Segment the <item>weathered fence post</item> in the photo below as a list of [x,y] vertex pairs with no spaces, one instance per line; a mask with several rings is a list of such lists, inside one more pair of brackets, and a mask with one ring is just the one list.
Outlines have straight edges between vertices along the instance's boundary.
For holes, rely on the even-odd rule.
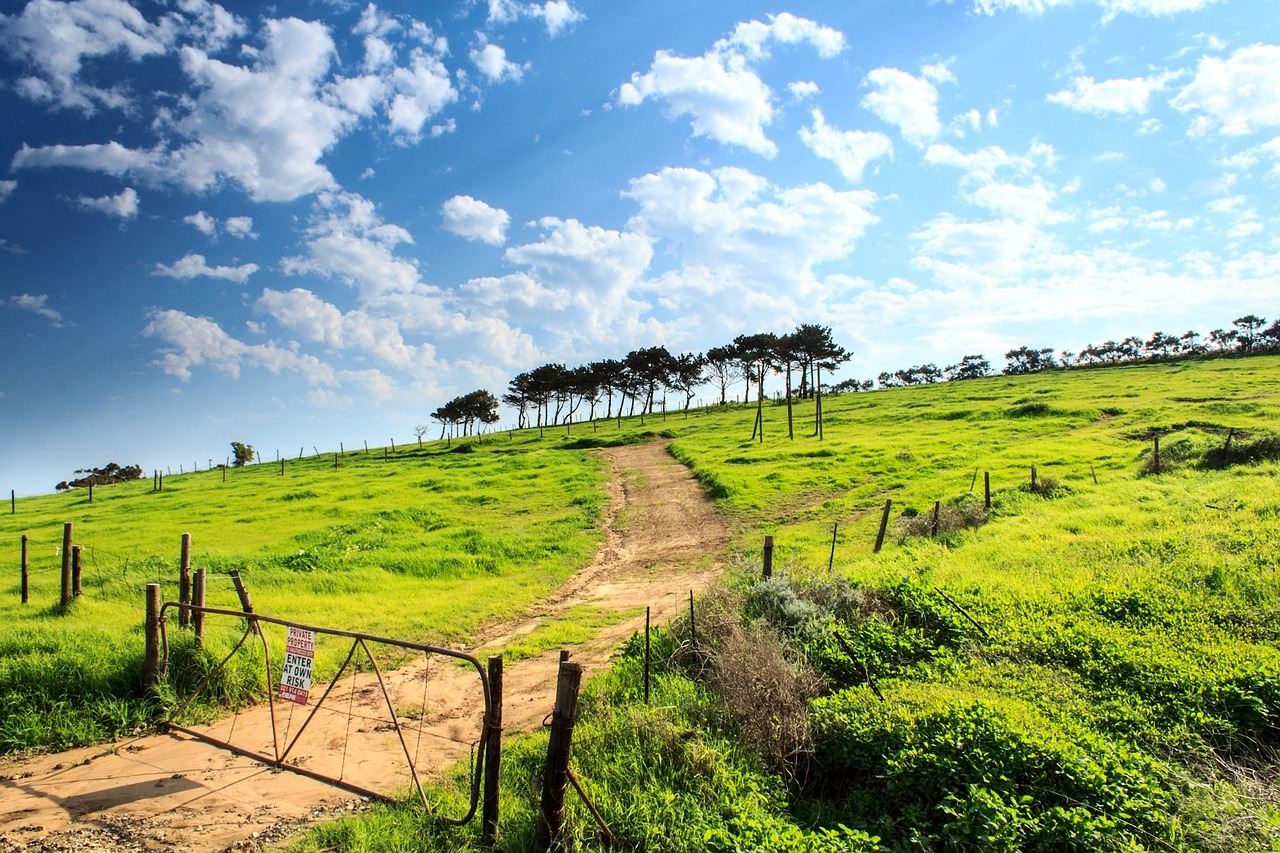
[[285,467],[286,463],[284,458],[282,456],[280,459],[280,472],[281,476],[285,476]]
[[82,550],[80,545],[73,545],[72,550],[72,599],[80,597],[82,593],[81,584],[81,566]]
[[1153,439],[1154,472],[1158,474],[1161,472],[1161,463],[1159,443],[1159,437],[1157,434]]
[[879,553],[882,548],[887,529],[892,503],[892,499],[887,499],[884,507],[878,532],[873,551],[873,553]]
[[[181,536],[179,588],[179,604],[188,605],[192,603],[190,558],[191,554],[191,536],[190,532],[184,532]],[[184,629],[190,626],[190,611],[184,608],[179,608],[179,627]]]
[[534,849],[543,853],[549,850],[558,837],[563,823],[565,793],[568,782],[568,769],[573,729],[577,719],[578,694],[583,670],[579,664],[566,662],[560,665],[555,705],[552,715],[550,737]]
[[833,529],[828,568],[830,572],[833,568],[837,541],[838,527],[838,522],[833,522]]
[[991,495],[990,472],[984,472],[984,509],[988,511],[991,509]]
[[28,546],[28,537],[24,534],[21,538],[21,604],[27,604],[29,600]]
[[92,479],[88,484],[88,502],[92,504],[93,498],[93,484]]
[[65,609],[71,605],[71,557],[73,522],[64,522],[64,528],[61,561],[61,585],[60,606]]
[[774,537],[771,535],[766,535],[764,539],[762,579],[770,579],[772,575],[774,548]]
[[931,537],[937,538],[936,537],[938,533],[940,516],[940,501],[935,501],[935,506],[933,510],[931,522]]
[[1036,466],[1032,465],[1030,471],[1031,478],[1030,483],[1031,490],[1034,492],[1037,488],[1038,483]]
[[503,659],[500,654],[488,657],[488,678],[490,686],[491,714],[486,726],[485,738],[484,797],[482,820],[482,844],[486,849],[496,846],[499,809],[500,772],[502,729],[503,678]]
[[[253,614],[254,610],[249,593],[238,571],[239,570],[230,570],[230,574],[239,599],[241,604],[242,611],[248,614]],[[260,634],[261,630],[256,619],[250,616],[249,621],[255,633]]]
[[[206,600],[206,570],[202,568],[195,571],[193,582],[192,604],[198,608],[204,608]],[[193,612],[191,620],[195,635],[195,645],[198,649],[202,644],[204,637],[204,614],[200,609]]]
[[146,610],[145,633],[146,640],[143,677],[144,692],[148,692],[156,686],[159,677],[161,644],[160,635],[160,585],[156,583],[146,585]]
[[694,604],[694,595],[693,590],[689,591],[689,608],[690,636],[691,646],[695,652],[697,647],[696,636],[696,628]]
[[16,514],[16,490],[11,489],[11,514]]

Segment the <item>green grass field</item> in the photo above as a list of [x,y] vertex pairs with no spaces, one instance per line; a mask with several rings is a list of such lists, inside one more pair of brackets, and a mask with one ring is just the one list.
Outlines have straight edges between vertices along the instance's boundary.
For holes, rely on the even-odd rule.
[[[575,768],[625,850],[1269,850],[1280,844],[1280,799],[1273,754],[1280,735],[1279,563],[1280,559],[1280,358],[1268,356],[1053,372],[827,398],[824,440],[812,437],[812,402],[796,405],[796,440],[787,439],[785,406],[766,404],[764,441],[750,440],[753,409],[710,410],[650,420],[715,497],[737,533],[725,586],[699,603],[699,651],[691,656],[684,621],[656,643],[667,652],[649,708],[637,695],[635,648],[586,691]],[[77,541],[112,555],[69,615],[53,612],[57,579],[53,555],[42,553],[38,601],[17,605],[16,563],[0,589],[0,701],[99,708],[94,726],[54,736],[4,730],[4,747],[67,742],[116,731],[145,712],[134,686],[141,657],[141,582],[175,579],[179,533],[194,533],[198,566],[245,569],[257,601],[296,618],[338,617],[432,640],[461,640],[480,623],[531,601],[590,558],[601,500],[599,467],[581,448],[637,437],[638,423],[492,438],[469,453],[411,450],[393,462],[356,456],[335,473],[331,459],[238,471],[173,478],[159,496],[146,484],[99,489],[90,507],[80,494],[31,499],[0,524],[6,556],[24,531],[49,551],[66,519],[77,522]],[[478,829],[448,830],[409,810],[393,808],[316,832],[302,849],[470,850],[478,844]],[[504,850],[528,849],[542,735],[512,742],[505,763]],[[584,848],[600,843],[592,819],[572,796],[568,830]],[[935,505],[975,525],[924,536]],[[759,583],[761,542],[775,537],[775,581]],[[885,500],[894,502],[885,549],[872,551]],[[984,472],[991,477],[992,510],[981,513]]]

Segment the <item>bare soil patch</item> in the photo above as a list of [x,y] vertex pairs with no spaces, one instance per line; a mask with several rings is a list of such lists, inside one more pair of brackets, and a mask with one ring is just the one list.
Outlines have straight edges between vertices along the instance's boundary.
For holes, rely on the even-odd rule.
[[[59,851],[233,851],[262,849],[288,836],[305,824],[361,808],[362,800],[341,789],[243,757],[176,732],[20,760],[0,760],[0,853]],[[671,457],[663,442],[602,450],[612,469],[609,505],[604,522],[606,540],[595,561],[520,620],[486,627],[472,653],[482,660],[515,637],[534,631],[580,604],[624,614],[569,652],[588,674],[606,667],[615,648],[643,625],[646,606],[656,624],[667,621],[687,607],[688,592],[701,590],[719,574],[729,534],[724,521],[688,471]],[[334,687],[342,713],[318,713],[288,761],[374,790],[401,791],[409,779],[384,697],[367,672]],[[437,772],[468,756],[479,727],[481,687],[474,672],[434,657],[429,664],[410,665],[383,675],[394,711],[411,717],[426,704],[427,714],[406,721],[423,732],[412,747],[421,775]],[[534,730],[552,710],[559,655],[553,651],[505,667],[504,727],[508,732]],[[271,755],[271,713],[262,705],[221,721],[207,730],[243,748]],[[300,725],[303,714],[277,705],[275,723],[284,730]]]

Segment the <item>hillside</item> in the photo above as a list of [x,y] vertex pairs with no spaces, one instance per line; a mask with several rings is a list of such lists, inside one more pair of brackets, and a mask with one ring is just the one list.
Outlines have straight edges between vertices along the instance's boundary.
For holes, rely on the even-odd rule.
[[[827,398],[823,440],[812,438],[812,402],[797,403],[794,441],[787,438],[785,406],[766,406],[764,441],[750,441],[754,409],[706,412],[501,436],[459,448],[432,444],[334,459],[331,455],[245,469],[166,478],[163,493],[139,483],[25,501],[0,522],[6,561],[22,533],[45,549],[33,565],[32,604],[21,606],[11,579],[3,586],[0,679],[4,746],[62,745],[111,734],[145,719],[149,706],[137,693],[141,582],[176,578],[178,534],[193,532],[197,566],[243,569],[258,597],[297,618],[336,617],[381,633],[413,630],[439,641],[465,641],[483,622],[525,609],[590,559],[599,538],[601,464],[587,449],[661,430],[738,530],[725,585],[699,599],[697,648],[679,619],[665,638],[668,661],[649,712],[637,703],[633,655],[588,691],[577,769],[624,849],[1270,849],[1277,818],[1272,753],[1280,704],[1276,564],[1280,494],[1273,429],[1280,420],[1280,357],[1264,356],[1001,377]],[[52,555],[66,520],[95,553],[73,612],[59,615]],[[344,823],[309,844],[378,849],[399,832],[423,832],[418,820],[394,810],[371,825]],[[527,785],[540,745],[536,737],[510,751],[509,785]],[[529,804],[522,793],[507,823],[513,850],[528,842]],[[476,843],[470,832],[433,829],[426,844],[461,849]],[[775,581],[757,583],[764,535],[774,536]],[[599,841],[591,817],[575,805],[570,826],[586,844]],[[871,552],[886,499],[894,518],[882,552]],[[993,490],[989,514],[981,509],[986,474]]]

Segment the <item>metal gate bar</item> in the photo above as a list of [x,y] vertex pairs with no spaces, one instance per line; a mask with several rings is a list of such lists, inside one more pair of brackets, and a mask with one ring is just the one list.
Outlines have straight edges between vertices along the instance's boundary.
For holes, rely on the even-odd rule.
[[[487,730],[491,724],[493,708],[487,673],[477,658],[465,652],[359,632],[310,625],[250,612],[197,606],[173,601],[162,604],[159,620],[162,643],[161,674],[168,674],[169,647],[165,612],[170,608],[189,612],[246,619],[246,629],[229,654],[203,678],[188,698],[164,723],[165,727],[276,768],[296,773],[374,799],[390,801],[393,797],[300,766],[284,764],[288,755],[352,661],[358,648],[363,649],[376,678],[410,770],[410,775],[425,808],[430,808],[413,759],[410,753],[380,670],[367,644],[371,642],[453,658],[468,663],[475,669],[482,687],[484,702],[484,719],[472,775],[469,810],[461,819],[440,815],[447,824],[460,825],[469,822],[477,811],[486,752]],[[272,725],[272,743],[274,759],[174,722],[241,648],[251,633],[257,633],[263,642],[267,692]],[[258,627],[264,623],[301,629],[324,635],[352,639],[352,646],[344,662],[293,738],[281,752],[275,720],[274,688],[266,639]]]

